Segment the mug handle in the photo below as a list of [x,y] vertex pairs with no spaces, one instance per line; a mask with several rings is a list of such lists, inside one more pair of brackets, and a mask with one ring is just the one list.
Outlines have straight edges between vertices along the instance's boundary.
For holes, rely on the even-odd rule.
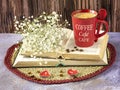
[[[96,40],[95,40],[96,42],[98,38],[104,35],[108,32],[108,23],[106,21],[102,20],[99,20],[98,18],[97,23],[99,23],[98,26],[98,31],[96,28],[95,37],[96,35]],[[99,34],[100,30],[100,28],[101,24],[105,24],[106,30],[102,33]]]

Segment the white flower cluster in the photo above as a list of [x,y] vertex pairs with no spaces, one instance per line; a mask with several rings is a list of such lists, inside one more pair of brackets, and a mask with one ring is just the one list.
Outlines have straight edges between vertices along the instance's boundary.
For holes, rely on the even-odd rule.
[[61,23],[60,19],[61,15],[59,15],[55,12],[52,12],[52,13],[48,15],[47,13],[43,12],[39,17],[35,18],[32,16],[28,18],[23,17],[23,19],[24,20],[18,21],[15,16],[15,23],[14,25],[16,29],[15,33],[19,33],[23,35],[24,36],[22,48],[22,52],[29,51],[35,52],[32,54],[35,54],[45,52],[51,52],[58,51],[63,49],[63,45],[62,44],[64,39],[67,38],[66,33],[67,35],[67,31],[63,29],[67,24],[68,26],[68,23],[65,19],[65,21]]

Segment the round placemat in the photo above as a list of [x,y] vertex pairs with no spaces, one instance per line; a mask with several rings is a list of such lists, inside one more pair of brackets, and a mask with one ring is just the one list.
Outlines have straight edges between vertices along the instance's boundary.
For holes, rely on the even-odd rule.
[[[115,60],[116,52],[114,46],[109,43],[108,42],[107,48],[109,53],[108,58],[108,65],[104,66],[79,66],[63,67],[44,67],[44,68],[39,67],[21,68],[16,68],[12,67],[12,61],[15,50],[19,45],[20,44],[16,44],[10,47],[7,52],[6,55],[4,62],[4,63],[8,69],[18,76],[24,79],[34,82],[42,84],[56,84],[72,82],[80,81],[88,79],[93,77],[97,75],[98,75],[106,70],[111,67],[111,66],[114,62]],[[49,77],[43,77],[39,74],[42,72],[45,72],[43,71],[47,71],[51,74],[50,75]],[[70,70],[74,70],[72,71],[76,73],[77,70],[77,75],[71,75],[67,72]]]

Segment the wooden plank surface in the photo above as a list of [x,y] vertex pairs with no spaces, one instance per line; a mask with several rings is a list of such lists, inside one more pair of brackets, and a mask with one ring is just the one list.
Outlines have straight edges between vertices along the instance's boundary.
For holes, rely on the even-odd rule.
[[[120,24],[119,26],[120,20],[120,13],[119,15],[120,9],[120,1],[118,0],[0,0],[0,32],[13,32],[14,30],[13,21],[13,17],[16,16],[17,16],[17,19],[21,19],[19,18],[24,15],[27,17],[31,15],[36,16],[40,15],[43,11],[50,13],[50,12],[55,11],[63,15],[63,19],[67,19],[71,24],[71,16],[72,11],[79,9],[93,9],[98,11],[100,8],[104,8],[107,9],[108,14],[108,18],[107,19],[110,25],[110,31],[120,31]],[[117,14],[115,13],[118,12]]]

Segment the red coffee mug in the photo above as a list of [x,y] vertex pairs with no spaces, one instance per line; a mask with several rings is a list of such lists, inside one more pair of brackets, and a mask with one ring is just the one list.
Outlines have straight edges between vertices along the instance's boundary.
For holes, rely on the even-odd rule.
[[[77,10],[72,13],[72,23],[74,34],[75,43],[77,46],[84,47],[88,47],[93,45],[95,41],[96,40],[100,37],[104,35],[108,32],[108,23],[106,21],[102,20],[101,20],[97,18],[98,14],[96,11],[87,9],[83,9],[85,10]],[[95,15],[95,16],[87,18],[83,18],[75,17],[74,15],[78,13],[91,13]],[[99,30],[101,28],[97,26],[100,26],[97,24],[101,24],[101,23],[105,25],[106,29],[104,32],[99,34]]]

